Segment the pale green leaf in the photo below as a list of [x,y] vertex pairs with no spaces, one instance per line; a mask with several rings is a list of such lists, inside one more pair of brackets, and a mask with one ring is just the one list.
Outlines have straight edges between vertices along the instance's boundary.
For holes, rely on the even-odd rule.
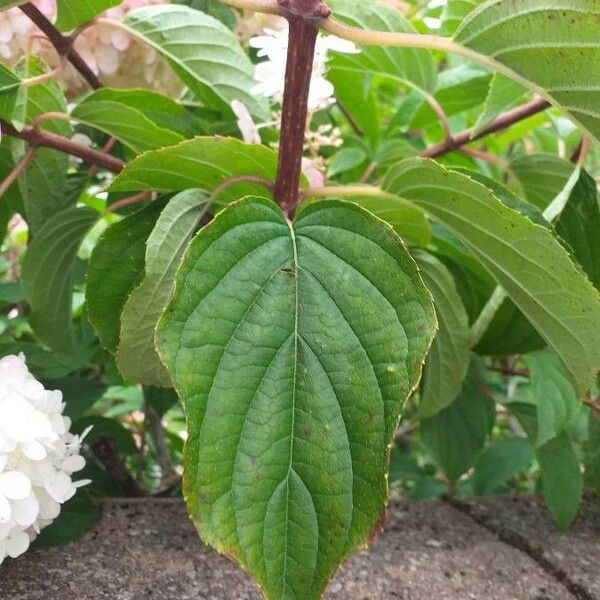
[[325,201],[305,204],[291,224],[271,201],[250,197],[224,210],[195,238],[178,273],[175,297],[158,325],[158,348],[187,410],[189,431],[184,460],[184,493],[190,514],[204,540],[237,560],[255,577],[268,598],[317,600],[333,572],[354,549],[365,544],[382,515],[386,501],[389,446],[403,401],[416,384],[436,326],[432,302],[414,263],[390,227],[352,203]]
[[[329,71],[335,75],[352,73],[367,77],[378,76],[418,90],[430,93],[434,90],[436,82],[436,68],[431,52],[424,50],[371,46],[362,46],[359,54],[343,53],[333,53],[329,63]],[[337,18],[348,24],[362,29],[395,32],[415,32],[414,28],[399,11],[380,3],[368,3],[361,0],[333,0],[328,3]]]
[[425,252],[418,252],[413,254],[418,264],[424,281],[433,297],[439,324],[439,328],[425,365],[420,402],[416,418],[424,418],[431,417],[454,402],[461,390],[469,365],[471,356],[468,317],[456,288],[452,275],[441,262],[432,255]]
[[57,213],[40,228],[29,246],[23,262],[22,281],[24,295],[31,308],[29,321],[35,333],[44,344],[56,351],[68,353],[75,350],[75,337],[72,319],[73,270],[78,250],[84,237],[99,217],[99,213],[91,209],[73,207]]
[[158,219],[155,226],[146,243],[145,270],[141,284],[132,291],[124,306],[121,316],[121,327],[119,344],[115,359],[120,372],[125,378],[151,386],[168,387],[172,385],[169,377],[156,352],[154,344],[154,336],[157,323],[172,294],[176,271],[182,256],[193,234],[200,224],[201,219],[210,207],[210,198],[206,192],[199,190],[189,190],[172,198]]
[[233,33],[223,24],[209,15],[185,6],[173,5],[159,5],[139,8],[128,13],[122,24],[126,29],[155,48],[160,55],[168,61],[178,75],[198,98],[209,106],[231,113],[230,104],[233,100],[240,100],[255,118],[268,119],[267,103],[252,94],[254,67]]
[[537,404],[537,436],[536,445],[540,446],[564,432],[569,422],[581,406],[574,389],[567,377],[557,356],[552,351],[541,351],[523,356],[524,363],[528,366],[533,395]]
[[460,394],[452,404],[432,417],[421,421],[420,435],[423,442],[437,465],[451,482],[455,482],[475,464],[479,458],[495,421],[495,403],[484,393],[478,362],[474,359],[467,377],[464,382]]
[[490,85],[483,112],[478,119],[473,131],[474,135],[480,132],[502,113],[514,108],[523,101],[528,92],[521,84],[499,73],[495,73]]
[[452,35],[456,30],[465,18],[473,9],[485,0],[447,0],[443,8],[441,17],[442,25],[442,32],[446,35]]
[[600,17],[600,3],[596,0],[488,0],[470,13],[455,34],[456,42],[490,59],[490,66],[496,66],[506,75],[543,94],[592,135],[600,140],[600,40],[598,36],[598,24]]
[[121,0],[57,0],[57,14],[56,27],[62,31],[70,31],[81,25],[90,21],[108,9],[121,4]]
[[164,206],[164,202],[156,201],[140,211],[136,212],[108,228],[97,243],[91,256],[87,272],[86,301],[89,320],[95,329],[103,346],[113,353],[117,351],[121,322],[121,312],[130,293],[143,277],[146,247],[146,241],[153,229],[160,213]]
[[482,185],[459,173],[447,171],[432,161],[414,159],[402,162],[390,171],[383,185],[384,189],[412,201],[442,223],[464,242],[506,291],[508,295],[562,360],[578,393],[583,394],[589,389],[600,367],[600,294],[572,261],[566,250],[547,228],[535,224],[526,217],[507,207]]
[[71,114],[78,121],[96,128],[121,141],[136,153],[140,153],[166,146],[172,146],[184,141],[184,137],[179,133],[167,127],[162,127],[145,114],[142,108],[137,106],[128,104],[119,92],[115,90],[100,90],[92,94],[76,105]]
[[[255,144],[246,144],[234,138],[206,137],[199,137],[172,147],[148,152],[129,163],[121,174],[116,178],[111,187],[111,191],[134,191],[146,189],[166,191],[181,191],[193,188],[213,190],[225,181],[236,176],[258,176],[274,181],[277,169],[277,154],[272,150],[264,146]],[[227,187],[219,196],[218,200],[222,202],[253,194],[265,195],[266,189],[255,183],[241,182]]]

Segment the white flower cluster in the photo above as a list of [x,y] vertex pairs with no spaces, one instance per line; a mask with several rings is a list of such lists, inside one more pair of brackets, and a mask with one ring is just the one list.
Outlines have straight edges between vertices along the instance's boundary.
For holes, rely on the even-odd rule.
[[23,357],[11,355],[0,359],[0,565],[7,555],[14,558],[24,553],[38,533],[59,515],[62,504],[74,496],[78,488],[89,483],[86,479],[74,483],[71,476],[85,466],[85,460],[79,453],[84,434],[80,437],[69,433],[70,419],[62,415],[64,407],[61,391],[48,391],[29,371]]
[[[278,30],[265,28],[264,35],[254,37],[249,40],[249,44],[258,50],[258,56],[268,58],[256,66],[255,73],[256,84],[253,89],[253,93],[271,98],[279,102],[283,100],[288,41],[288,30],[287,25]],[[334,92],[333,85],[326,78],[326,64],[329,51],[353,54],[361,52],[353,43],[333,36],[325,36],[320,34],[317,40],[308,105],[310,112],[327,106],[331,103]]]

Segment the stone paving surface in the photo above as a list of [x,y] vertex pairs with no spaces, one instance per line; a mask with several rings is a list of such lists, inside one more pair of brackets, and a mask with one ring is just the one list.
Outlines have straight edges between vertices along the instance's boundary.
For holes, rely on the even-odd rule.
[[[600,600],[600,506],[587,504],[572,530],[565,535],[557,531],[539,500],[531,497],[509,498],[504,497],[470,501],[461,508],[442,502],[392,502],[385,530],[370,549],[358,553],[342,568],[329,586],[325,600]],[[228,560],[202,545],[178,500],[105,500],[103,521],[79,542],[57,549],[31,552],[17,560],[6,561],[0,569],[0,600],[260,600],[262,596],[248,577]],[[524,549],[511,542],[513,532],[517,540],[527,540],[530,546]]]

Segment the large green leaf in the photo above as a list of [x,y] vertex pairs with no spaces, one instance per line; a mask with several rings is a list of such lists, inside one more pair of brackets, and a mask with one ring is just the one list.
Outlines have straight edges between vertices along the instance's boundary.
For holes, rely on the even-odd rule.
[[[167,146],[172,146],[184,141],[184,136],[168,127],[162,126],[153,121],[151,117],[147,116],[142,108],[123,101],[128,97],[115,90],[100,90],[92,94],[76,105],[71,114],[78,121],[92,126],[118,139],[137,153]],[[155,93],[148,91],[149,96],[152,100]]]
[[[337,53],[329,60],[329,69],[333,74],[352,73],[370,77],[379,76],[409,87],[430,93],[434,90],[436,81],[436,69],[432,54],[428,51],[403,48],[396,48],[373,46],[363,46],[359,54]],[[337,18],[346,23],[363,29],[396,32],[415,32],[414,28],[399,11],[379,3],[368,3],[361,0],[333,0],[328,3]]]
[[332,572],[357,547],[365,544],[385,510],[389,445],[405,397],[416,386],[436,325],[432,302],[414,263],[391,228],[357,205],[332,200],[306,204],[291,224],[270,200],[249,198],[225,209],[195,238],[178,273],[175,297],[158,325],[158,348],[188,412],[189,437],[184,456],[184,492],[191,516],[204,540],[239,561],[259,582],[268,598],[318,600]]
[[173,197],[158,219],[155,226],[146,243],[145,272],[141,284],[132,291],[122,311],[120,339],[116,356],[117,366],[124,377],[146,385],[171,387],[171,381],[155,350],[154,341],[155,330],[160,316],[172,294],[176,271],[182,256],[193,234],[199,225],[202,217],[210,207],[210,198],[206,192],[199,190],[190,190]]
[[568,379],[560,362],[554,353],[549,351],[542,351],[523,356],[524,360],[529,369],[532,392],[537,404],[537,436],[536,445],[541,446],[553,438],[564,432],[569,422],[581,406],[572,385]]
[[[67,192],[67,175],[69,158],[67,154],[48,148],[38,148],[33,159],[27,168],[19,177],[19,186],[25,209],[25,217],[34,236],[38,229],[57,212],[69,206],[73,203]],[[44,113],[53,112],[66,112],[67,106],[65,96],[58,84],[52,80],[38,85],[20,88],[16,107],[14,113],[14,121],[19,124],[30,123]],[[38,57],[31,55],[21,62],[17,71],[24,79],[39,75],[47,71],[47,67]],[[53,133],[66,137],[72,136],[72,129],[67,122],[60,120],[49,120],[39,126]],[[27,143],[13,138],[12,144],[15,161],[20,159],[26,153]]]
[[72,316],[73,271],[76,257],[83,238],[100,216],[98,212],[88,208],[71,207],[57,213],[42,226],[28,248],[23,264],[22,283],[25,296],[31,307],[30,324],[39,338],[53,350],[68,353],[75,349],[75,340]]
[[57,14],[56,27],[62,31],[70,31],[81,25],[90,21],[103,12],[108,9],[121,4],[121,0],[75,0],[57,0]]
[[598,22],[600,18],[600,1],[593,0],[488,0],[470,13],[455,34],[455,41],[489,58],[509,76],[516,77],[520,82],[541,93],[564,110],[593,136],[600,140],[600,41],[598,35]]
[[21,4],[25,4],[25,3],[30,0],[0,0],[0,10],[4,10],[17,6]]
[[129,295],[143,275],[145,260],[146,242],[155,225],[157,219],[165,203],[157,200],[144,209],[129,216],[108,228],[95,247],[88,266],[86,291],[86,298],[89,320],[94,327],[103,346],[113,353],[117,351],[121,322],[121,312]]
[[422,391],[417,418],[431,417],[454,402],[460,392],[469,366],[471,355],[468,317],[456,288],[452,275],[441,262],[432,255],[425,252],[414,253],[425,283],[433,296],[439,323],[439,330],[433,343],[425,365]]
[[[134,191],[148,189],[167,191],[181,191],[192,188],[212,190],[230,178],[240,176],[257,176],[274,181],[277,169],[277,154],[267,147],[255,144],[246,144],[234,138],[206,137],[199,137],[172,147],[148,152],[129,163],[111,186],[111,191]],[[219,201],[232,200],[246,195],[257,194],[264,195],[265,188],[255,183],[240,182],[229,186],[219,194]]]
[[434,416],[421,421],[421,438],[435,462],[451,482],[455,482],[475,464],[483,451],[487,437],[491,432],[495,419],[495,408],[494,403],[485,392],[477,360],[474,360],[468,375],[463,384],[460,394],[452,404]]
[[414,202],[458,236],[472,251],[506,291],[511,299],[560,357],[578,393],[583,394],[591,387],[600,366],[600,294],[572,261],[566,250],[547,228],[535,224],[526,217],[507,207],[485,187],[461,174],[447,171],[436,163],[417,159],[402,162],[390,171],[383,185],[384,189]]
[[224,25],[209,15],[185,6],[171,5],[146,6],[129,12],[123,23],[126,29],[152,46],[168,61],[175,71],[197,97],[210,106],[231,112],[229,105],[234,100],[240,100],[256,118],[268,119],[267,103],[252,94],[254,67],[233,33]]
[[589,428],[588,439],[585,450],[585,469],[586,481],[595,491],[600,498],[600,420],[595,416],[591,416],[589,423]]

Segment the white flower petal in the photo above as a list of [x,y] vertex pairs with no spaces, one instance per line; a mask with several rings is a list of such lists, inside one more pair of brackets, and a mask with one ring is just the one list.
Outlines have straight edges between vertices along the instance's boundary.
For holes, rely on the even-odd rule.
[[75,488],[70,477],[64,473],[59,472],[44,482],[44,487],[49,496],[54,500],[62,504],[72,497],[74,492]]
[[37,461],[44,460],[47,456],[47,452],[43,445],[35,440],[34,441],[28,442],[21,444],[21,448],[23,452],[26,456],[32,460]]
[[0,494],[0,525],[8,523],[11,518],[12,513],[11,506],[6,497]]
[[25,553],[29,547],[30,543],[29,536],[23,531],[19,532],[16,532],[6,540],[6,549],[7,553],[10,557],[15,558]]
[[34,493],[32,493],[26,498],[21,500],[17,500],[12,503],[12,517],[18,525],[25,527],[31,526],[36,520],[38,516],[40,508],[39,503]]
[[85,466],[85,460],[82,456],[78,455],[74,455],[67,458],[62,462],[61,467],[62,470],[70,474],[82,470]]
[[24,474],[18,471],[10,471],[0,474],[0,494],[2,494],[11,500],[18,500],[26,498],[31,492],[31,482]]

